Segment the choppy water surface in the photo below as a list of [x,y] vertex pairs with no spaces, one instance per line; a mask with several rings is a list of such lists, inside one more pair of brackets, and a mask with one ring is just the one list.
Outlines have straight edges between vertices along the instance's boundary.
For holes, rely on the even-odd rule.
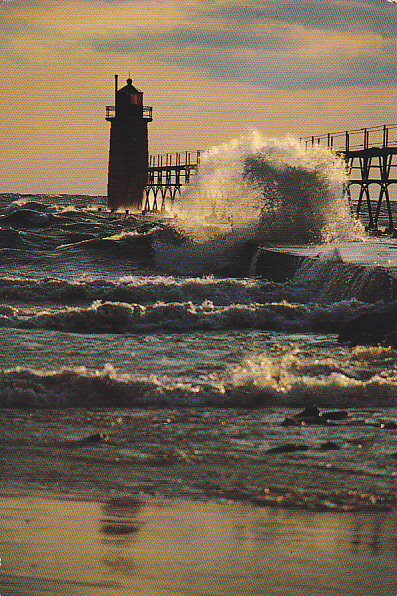
[[[339,325],[396,298],[397,243],[391,239],[369,239],[340,196],[344,175],[342,164],[323,149],[303,150],[294,140],[266,140],[256,134],[208,151],[203,157],[201,168],[170,214],[154,215],[105,213],[102,198],[2,195],[0,203],[0,333],[1,347],[0,392],[2,424],[0,439],[6,455],[4,461],[9,485],[103,494],[110,490],[123,493],[133,490],[177,496],[247,500],[251,502],[309,507],[311,494],[315,508],[390,507],[394,499],[397,362],[397,351],[387,347],[343,346],[337,343]],[[294,277],[284,282],[249,275],[260,245],[293,243],[309,251]],[[347,408],[349,418],[334,425],[285,427],[282,421],[313,401],[322,409]],[[291,443],[307,446],[307,450],[270,456],[268,448]],[[333,442],[340,449],[321,448],[326,443]],[[96,437],[90,445],[83,442],[91,435]]]

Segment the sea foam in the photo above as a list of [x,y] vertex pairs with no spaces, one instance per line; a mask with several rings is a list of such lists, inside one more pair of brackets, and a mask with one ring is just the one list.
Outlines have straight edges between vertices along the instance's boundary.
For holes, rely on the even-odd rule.
[[228,330],[249,329],[303,332],[317,331],[335,333],[340,325],[353,318],[370,310],[369,304],[352,299],[327,305],[290,303],[286,301],[269,303],[231,304],[227,306],[214,305],[213,301],[205,300],[199,305],[192,302],[168,302],[158,301],[153,304],[144,304],[103,301],[99,300],[86,307],[72,307],[31,311],[5,305],[0,308],[0,327],[12,327],[22,329],[45,329],[76,333],[143,333],[163,331],[188,332],[199,330]]
[[229,263],[233,263],[250,243],[263,244],[281,244],[321,242],[328,242],[338,239],[350,240],[363,238],[363,227],[352,216],[347,200],[343,198],[343,185],[347,179],[344,163],[329,150],[318,147],[306,149],[297,140],[290,137],[283,139],[268,139],[256,131],[248,135],[207,151],[203,154],[199,168],[191,183],[185,187],[180,200],[175,202],[174,209],[178,217],[178,224],[186,237],[186,241],[178,246],[168,244],[160,239],[155,245],[157,262],[160,266],[183,273],[201,274],[226,270]]
[[392,374],[387,375],[373,374],[370,378],[360,379],[336,370],[316,377],[305,371],[296,370],[287,362],[278,367],[267,359],[246,362],[232,369],[222,378],[194,383],[155,375],[120,374],[109,365],[100,371],[88,371],[83,367],[47,371],[35,370],[21,367],[0,371],[0,405],[7,408],[98,407],[120,407],[124,408],[152,406],[195,407],[211,406],[216,407],[226,407],[289,406],[296,407],[314,402],[323,407],[394,406],[397,384],[397,377]]

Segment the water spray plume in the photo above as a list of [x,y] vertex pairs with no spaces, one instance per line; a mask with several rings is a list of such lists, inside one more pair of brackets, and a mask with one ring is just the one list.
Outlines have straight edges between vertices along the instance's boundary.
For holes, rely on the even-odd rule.
[[346,170],[343,161],[328,150],[317,146],[307,149],[291,136],[281,139],[263,137],[257,130],[245,136],[210,149],[202,155],[200,166],[195,177],[185,189],[181,198],[175,205],[179,225],[188,239],[177,260],[189,268],[189,260],[196,261],[195,272],[199,271],[197,260],[226,262],[230,258],[234,258],[235,248],[247,242],[263,244],[302,244],[328,242],[335,240],[355,240],[364,238],[363,227],[352,216],[347,200],[342,197],[343,184],[346,180]]

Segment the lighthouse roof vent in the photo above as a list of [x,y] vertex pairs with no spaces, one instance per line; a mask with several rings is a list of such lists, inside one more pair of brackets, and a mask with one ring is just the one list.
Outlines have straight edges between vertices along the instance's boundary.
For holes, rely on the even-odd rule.
[[132,80],[129,78],[127,81],[127,85],[117,90],[116,97],[117,95],[116,103],[118,104],[126,102],[131,105],[135,104],[136,105],[143,105],[143,92],[142,92],[132,85]]
[[132,84],[132,79],[128,78],[130,79],[127,79],[127,85],[119,89],[118,92],[126,93],[131,94],[141,94],[142,92],[134,86]]

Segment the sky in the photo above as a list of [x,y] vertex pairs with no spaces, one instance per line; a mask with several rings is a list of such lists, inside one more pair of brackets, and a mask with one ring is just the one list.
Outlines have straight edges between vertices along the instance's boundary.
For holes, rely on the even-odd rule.
[[144,92],[144,105],[153,106],[153,122],[149,124],[149,151],[153,154],[209,148],[229,141],[254,129],[270,137],[282,137],[289,134],[299,137],[375,125],[396,123],[397,59],[397,4],[382,0],[261,0],[213,0],[209,1],[139,0],[0,0],[1,102],[1,163],[0,192],[106,194],[110,123],[105,121],[105,106],[114,104],[114,75],[118,73],[120,87],[131,76],[134,85]]

